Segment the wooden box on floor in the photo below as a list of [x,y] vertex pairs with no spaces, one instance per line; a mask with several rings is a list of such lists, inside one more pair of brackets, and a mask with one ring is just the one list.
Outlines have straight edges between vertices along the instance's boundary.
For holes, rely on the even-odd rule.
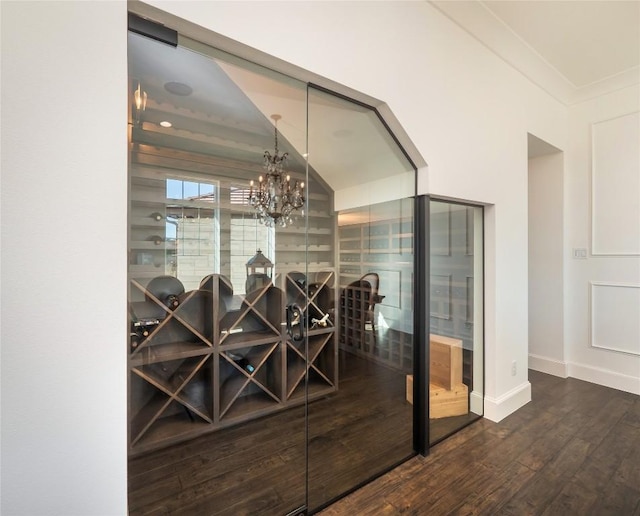
[[[430,387],[429,391],[430,403],[429,418],[434,419],[467,414],[469,409],[468,400],[468,388],[462,381],[462,340],[431,334],[430,339]],[[406,382],[406,398],[409,403],[413,403],[413,375],[407,375]]]

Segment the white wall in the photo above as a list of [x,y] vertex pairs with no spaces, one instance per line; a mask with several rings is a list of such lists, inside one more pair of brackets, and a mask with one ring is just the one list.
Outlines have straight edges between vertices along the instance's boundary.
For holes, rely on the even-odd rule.
[[2,94],[2,182],[1,193],[2,227],[2,369],[1,373],[2,411],[2,495],[0,511],[4,516],[70,515],[113,515],[126,513],[126,250],[127,120],[126,7],[125,3],[1,2]]
[[565,377],[567,376],[564,347],[563,313],[564,301],[564,272],[563,268],[564,246],[563,196],[564,198],[563,155],[560,151],[554,153],[529,159],[529,213],[529,281],[528,285],[529,313],[529,368]]
[[[565,332],[566,358],[571,376],[640,394],[640,321],[638,317],[640,306],[631,307],[630,303],[637,305],[637,293],[640,286],[640,255],[592,255],[591,250],[591,225],[610,229],[609,233],[620,235],[620,228],[631,234],[640,232],[640,223],[634,210],[640,203],[640,189],[635,188],[636,202],[627,216],[607,220],[609,213],[596,210],[592,217],[592,135],[597,146],[602,143],[594,133],[592,125],[636,112],[640,109],[640,98],[638,86],[633,86],[574,105],[569,110],[569,143],[565,156],[566,175],[565,190],[566,217],[565,272]],[[620,144],[609,147],[610,160],[605,159],[605,163],[616,163],[620,156],[625,155],[632,162],[640,151],[640,142],[632,126],[618,135]],[[614,348],[624,347],[628,353],[592,346],[591,326],[599,333],[599,327],[612,322],[605,319],[621,317],[608,331],[609,338],[603,342],[601,338],[594,344]],[[630,171],[628,181],[611,182],[610,186],[618,190],[620,199],[627,200],[635,182],[637,186],[640,172],[637,168]],[[607,303],[605,313],[596,305],[595,310],[590,310],[591,282],[615,285],[609,288],[596,287],[594,302],[599,305],[602,295],[606,295]],[[586,260],[571,259],[572,248],[585,248],[590,250]],[[597,174],[610,174],[613,178],[617,171],[596,169]],[[600,247],[597,252],[618,252]],[[595,191],[596,199],[601,192]]]
[[[126,310],[126,3],[14,3],[2,2],[2,233],[2,453],[2,514],[124,514],[126,504],[126,368],[124,351]],[[527,131],[563,149],[565,145],[566,108],[531,83],[425,2],[155,2],[158,6],[204,26],[387,102],[430,166],[430,193],[486,203],[486,415],[497,421],[530,399],[527,377]],[[511,361],[518,362],[518,374],[511,376]]]

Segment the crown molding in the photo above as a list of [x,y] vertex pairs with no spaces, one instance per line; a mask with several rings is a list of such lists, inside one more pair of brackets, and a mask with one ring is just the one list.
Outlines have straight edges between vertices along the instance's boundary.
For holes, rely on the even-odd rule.
[[454,1],[440,0],[429,0],[430,4],[509,65],[557,100],[568,106],[620,89],[640,83],[640,68],[636,67],[592,84],[578,88],[493,13],[479,0]]
[[603,95],[635,85],[640,87],[640,65],[615,75],[577,89],[573,94],[570,104],[575,104],[593,99],[599,96]]

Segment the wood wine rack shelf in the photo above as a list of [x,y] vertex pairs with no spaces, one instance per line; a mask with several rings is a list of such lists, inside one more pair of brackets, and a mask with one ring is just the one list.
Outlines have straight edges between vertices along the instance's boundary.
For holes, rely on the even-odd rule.
[[[337,388],[337,348],[335,335],[334,294],[335,273],[316,273],[311,283],[298,273],[275,278],[274,282],[247,294],[241,301],[233,297],[231,286],[223,276],[213,275],[198,289],[180,295],[170,306],[134,278],[131,282],[130,307],[131,339],[129,345],[129,448],[132,455],[149,451],[229,426],[237,424],[303,403],[307,391],[309,400],[335,392]],[[288,337],[285,324],[285,307],[293,302],[300,306],[308,341],[295,342]]]

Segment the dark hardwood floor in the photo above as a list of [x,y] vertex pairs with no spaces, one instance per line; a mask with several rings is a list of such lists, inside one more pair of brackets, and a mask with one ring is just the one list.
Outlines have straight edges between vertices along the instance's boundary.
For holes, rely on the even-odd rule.
[[[533,401],[498,424],[481,419],[433,447],[428,457],[415,457],[322,511],[325,516],[348,515],[412,514],[421,515],[469,514],[518,516],[531,514],[640,516],[640,397],[573,379],[563,379],[530,371]],[[129,487],[130,514],[137,515],[283,514],[305,501],[303,409],[293,409],[130,460]],[[411,407],[404,402],[404,376],[387,369],[357,360],[342,370],[339,395],[311,403],[309,413],[309,455],[310,507],[318,506],[408,455],[411,438]],[[434,421],[433,433],[446,433],[448,421]]]
[[[304,410],[299,407],[196,438],[186,442],[131,459],[129,463],[129,509],[131,515],[177,515],[194,516],[220,514],[283,515],[305,503],[305,443]],[[405,401],[405,374],[341,351],[339,392],[309,404],[308,424],[309,507],[318,507],[412,455],[412,407]]]
[[396,514],[427,515],[468,514],[518,516],[525,515],[640,516],[640,397],[575,379],[564,379],[529,371],[533,401],[497,424],[483,419],[469,426],[432,448],[429,457],[416,457],[322,511],[323,516]]

